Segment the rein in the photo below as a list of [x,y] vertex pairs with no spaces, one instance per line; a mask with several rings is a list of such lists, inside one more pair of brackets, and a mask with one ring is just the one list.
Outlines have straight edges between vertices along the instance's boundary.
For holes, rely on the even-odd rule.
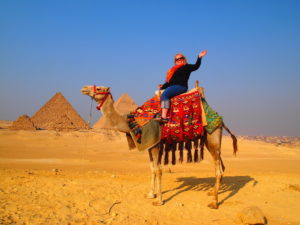
[[111,97],[111,93],[109,91],[107,92],[97,92],[96,87],[96,85],[94,85],[93,88],[94,92],[93,97],[97,96],[95,95],[99,95],[101,94],[105,95],[101,102],[102,103],[97,104],[99,105],[95,107],[97,108],[95,109],[100,110],[108,96],[110,95]]

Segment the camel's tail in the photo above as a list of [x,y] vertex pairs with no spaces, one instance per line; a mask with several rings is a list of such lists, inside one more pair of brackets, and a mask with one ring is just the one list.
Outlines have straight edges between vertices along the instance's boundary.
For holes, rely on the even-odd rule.
[[223,126],[226,131],[230,134],[233,141],[234,156],[235,154],[236,156],[236,152],[238,151],[237,141],[237,138],[235,136],[223,122]]

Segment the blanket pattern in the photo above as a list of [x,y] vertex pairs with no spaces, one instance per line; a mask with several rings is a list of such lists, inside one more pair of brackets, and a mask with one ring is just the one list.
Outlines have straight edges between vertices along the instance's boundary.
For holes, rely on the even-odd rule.
[[132,133],[135,135],[135,139],[140,145],[141,143],[142,131],[142,127],[151,121],[160,111],[161,110],[160,99],[158,96],[154,96],[154,97],[148,100],[141,106],[137,108],[134,112],[129,112],[131,113],[127,115],[127,121]]
[[193,140],[200,138],[203,133],[203,129],[201,115],[202,112],[200,104],[200,95],[198,91],[195,92],[179,95],[171,99],[171,106],[168,112],[169,116],[169,122],[162,125],[162,131],[161,138],[163,142],[169,143],[180,142],[184,141],[185,142]]
[[207,126],[205,126],[205,130],[210,134],[214,132],[218,127],[222,126],[223,122],[223,120],[222,116],[221,116],[209,106],[205,99],[202,99],[202,103],[204,110],[207,122]]

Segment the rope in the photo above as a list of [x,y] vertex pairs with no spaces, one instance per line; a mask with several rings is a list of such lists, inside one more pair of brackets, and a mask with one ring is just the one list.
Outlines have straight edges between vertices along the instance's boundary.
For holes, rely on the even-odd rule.
[[[86,134],[85,132],[85,140],[83,142],[83,151],[81,153],[81,162],[82,160],[81,166],[83,169],[84,165],[85,162],[84,161],[86,157],[87,147],[89,136],[89,130]],[[93,99],[91,96],[91,102],[89,115],[88,122],[88,129],[91,129],[90,125],[92,117],[92,111],[93,103]]]
[[88,122],[88,126],[89,130],[91,127],[90,126],[92,115],[92,107],[93,103],[93,99],[91,96],[91,103],[89,117]]

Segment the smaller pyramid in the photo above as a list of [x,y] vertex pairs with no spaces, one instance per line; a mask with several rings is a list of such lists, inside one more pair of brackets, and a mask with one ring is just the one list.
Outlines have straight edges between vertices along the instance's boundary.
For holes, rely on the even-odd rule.
[[33,123],[29,116],[27,115],[21,115],[17,120],[13,122],[11,127],[10,128],[10,129],[17,130],[36,130],[36,128]]
[[39,129],[56,130],[65,130],[63,131],[71,130],[88,129],[88,125],[85,122],[76,111],[73,107],[62,94],[63,93],[58,92],[40,109],[33,115],[31,119],[36,127]]
[[[119,112],[122,115],[127,114],[131,113],[130,112],[135,110],[138,106],[139,105],[136,105],[134,101],[127,93],[123,93],[120,97],[115,103],[114,101],[114,107],[118,113]],[[105,116],[103,116],[94,124],[93,128],[111,128],[111,126],[109,122]]]
[[130,112],[135,110],[138,106],[139,105],[136,105],[134,101],[127,93],[123,93],[120,97],[114,104],[115,109],[121,114],[126,114],[130,113]]

